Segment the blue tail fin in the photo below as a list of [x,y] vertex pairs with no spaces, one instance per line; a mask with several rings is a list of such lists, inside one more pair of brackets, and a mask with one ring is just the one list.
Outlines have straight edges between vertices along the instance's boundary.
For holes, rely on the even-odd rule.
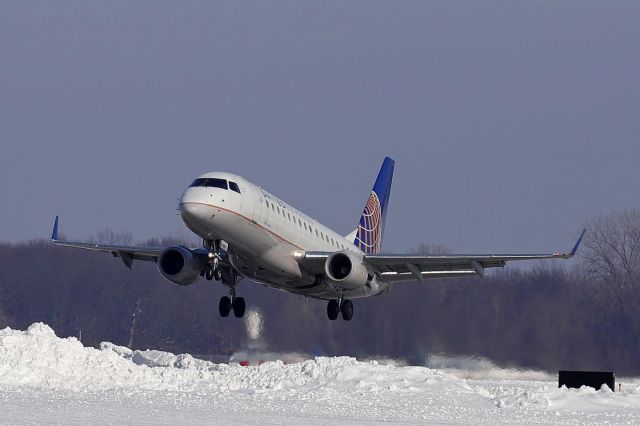
[[382,244],[388,201],[389,201],[394,168],[395,161],[387,156],[382,165],[371,193],[368,199],[358,225],[355,235],[354,244],[366,254],[376,254],[380,252]]

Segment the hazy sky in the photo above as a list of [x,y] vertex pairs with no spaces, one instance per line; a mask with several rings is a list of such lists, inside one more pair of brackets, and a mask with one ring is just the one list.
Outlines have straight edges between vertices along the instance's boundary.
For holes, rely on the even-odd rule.
[[446,244],[458,252],[541,251],[570,248],[572,231],[591,216],[624,208],[640,208],[640,1],[541,1],[519,2],[441,1],[188,2],[4,1],[0,8],[0,240],[15,241],[48,236],[55,214],[61,214],[61,230],[70,237],[87,238],[103,227],[132,231],[136,239],[187,231],[175,213],[179,195],[196,175],[213,170],[233,171],[244,176],[331,227],[346,234],[354,228],[384,156],[391,155],[397,162],[385,234],[385,251],[404,251],[423,241]]

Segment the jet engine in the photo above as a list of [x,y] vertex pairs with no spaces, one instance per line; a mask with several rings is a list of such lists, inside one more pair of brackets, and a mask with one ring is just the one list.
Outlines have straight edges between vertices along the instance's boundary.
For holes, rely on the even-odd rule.
[[180,286],[186,286],[192,284],[197,280],[203,267],[203,262],[187,248],[183,246],[173,246],[163,250],[158,258],[157,264],[159,272],[168,280],[173,283]]
[[352,290],[364,286],[369,279],[369,273],[363,261],[363,257],[349,251],[345,250],[333,254],[328,257],[325,264],[325,275],[333,282],[339,284],[342,288]]

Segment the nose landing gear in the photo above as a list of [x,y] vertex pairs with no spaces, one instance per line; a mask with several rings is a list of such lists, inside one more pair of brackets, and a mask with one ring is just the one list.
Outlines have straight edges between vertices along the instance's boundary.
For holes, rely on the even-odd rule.
[[209,280],[216,278],[216,280],[220,280],[218,272],[218,277],[216,277],[216,272],[219,268],[218,269],[219,264],[223,257],[229,245],[223,240],[203,240],[203,245],[208,251],[208,262],[210,266],[205,275],[206,279]]
[[206,279],[210,281],[214,279],[217,281],[221,281],[222,275],[219,267],[215,269],[210,268],[205,271],[204,275]]

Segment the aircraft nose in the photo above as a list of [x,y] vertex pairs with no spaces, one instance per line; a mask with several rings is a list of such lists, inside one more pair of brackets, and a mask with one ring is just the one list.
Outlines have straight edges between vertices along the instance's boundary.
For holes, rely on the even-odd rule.
[[197,203],[191,202],[181,202],[179,207],[180,215],[184,221],[188,221],[198,219],[202,216],[203,212],[203,206]]

